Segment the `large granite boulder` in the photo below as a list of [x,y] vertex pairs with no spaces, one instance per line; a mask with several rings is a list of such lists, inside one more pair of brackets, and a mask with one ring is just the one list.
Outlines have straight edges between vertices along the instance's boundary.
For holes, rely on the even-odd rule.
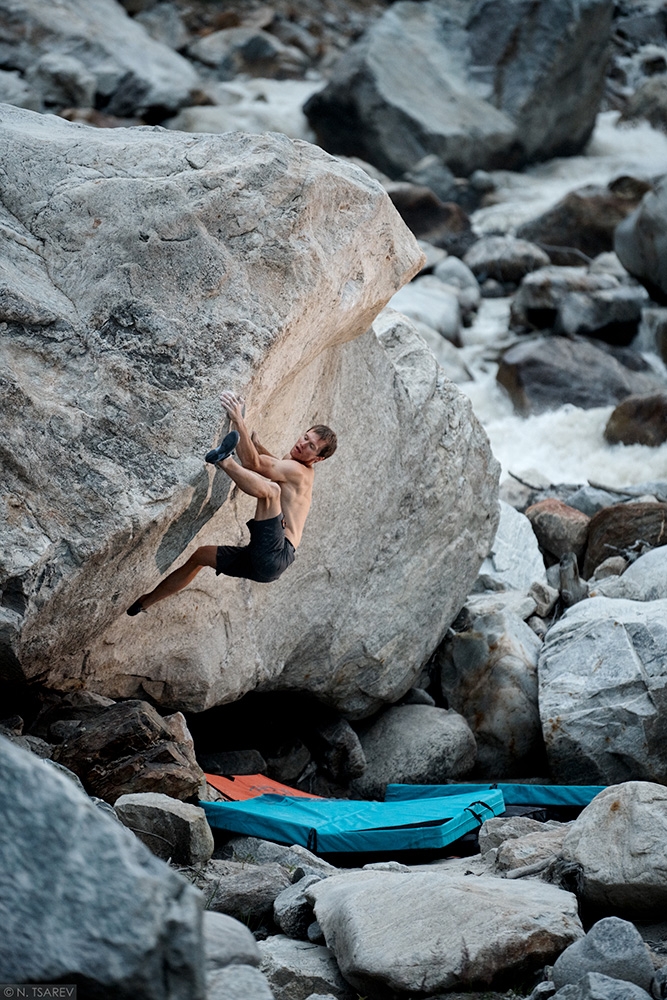
[[113,115],[148,115],[159,120],[190,101],[190,93],[199,86],[198,74],[186,59],[151,37],[141,24],[131,18],[116,0],[61,0],[56,4],[33,0],[0,0],[0,62],[5,69],[15,69],[24,72],[46,107],[96,106]]
[[633,918],[661,919],[667,900],[667,789],[661,784],[635,780],[606,788],[595,797],[568,829],[559,859],[564,868],[577,871],[577,894],[585,903]]
[[654,190],[646,194],[638,208],[619,225],[615,233],[614,248],[624,267],[645,286],[652,298],[662,305],[667,305],[667,175],[656,184]]
[[610,0],[541,0],[529,6],[509,0],[430,0],[394,3],[337,65],[328,86],[309,100],[304,109],[323,146],[333,152],[362,157],[396,178],[432,153],[456,173],[466,175],[479,168],[506,167],[581,150],[591,134],[604,85],[607,49],[613,5]]
[[553,776],[559,783],[584,784],[607,784],[634,779],[667,783],[666,723],[665,708],[667,701],[667,661],[660,651],[667,645],[667,600],[645,602],[597,597],[577,603],[548,631],[538,664],[540,713],[548,758]]
[[340,875],[315,883],[305,891],[314,903],[316,917],[347,981],[362,993],[374,995],[433,994],[447,990],[486,987],[512,974],[529,972],[552,960],[568,945],[583,935],[574,895],[541,883],[451,874],[432,869],[428,872],[367,871]]
[[[307,689],[349,712],[363,714],[407,691],[463,601],[496,529],[498,467],[467,400],[445,377],[416,331],[394,315],[368,327],[395,290],[420,267],[422,255],[381,187],[355,166],[340,163],[315,147],[275,135],[196,136],[158,130],[95,130],[9,107],[1,113],[5,273],[0,298],[3,382],[2,426],[3,506],[0,631],[4,676],[38,678],[54,689],[85,686],[109,697],[148,696],[162,704],[199,711],[260,686]],[[305,427],[324,420],[339,432],[339,452],[317,469],[314,503],[294,568],[270,587],[202,572],[193,587],[134,620],[124,610],[198,544],[242,541],[254,503],[201,458],[224,428],[217,396],[225,385],[247,396],[249,420],[269,449],[282,454]]]
[[81,993],[105,1000],[204,1000],[202,929],[203,897],[183,878],[157,858],[127,829],[95,806],[70,779],[0,737],[0,814],[3,832],[0,849],[0,974],[6,983],[78,983]]

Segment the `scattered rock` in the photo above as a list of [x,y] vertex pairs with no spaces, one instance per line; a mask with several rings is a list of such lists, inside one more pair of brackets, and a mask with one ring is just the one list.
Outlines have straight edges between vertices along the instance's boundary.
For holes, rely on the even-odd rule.
[[300,940],[308,940],[308,929],[314,919],[312,905],[305,895],[306,888],[319,880],[320,876],[314,874],[305,877],[282,891],[274,901],[273,913],[275,922],[283,933],[290,938]]
[[337,1000],[357,1000],[357,995],[342,977],[335,959],[328,948],[308,942],[296,941],[278,934],[259,943],[262,959],[260,968],[267,978],[276,1000],[304,1000],[313,993],[333,993]]
[[[596,576],[605,564],[599,564],[593,577],[601,581],[595,584],[592,593],[596,596],[627,599],[635,601],[654,601],[667,599],[667,544],[645,553],[625,569],[626,561],[620,557],[615,558],[624,565],[624,572],[620,575],[609,576],[600,578]],[[612,561],[606,559],[606,564]]]
[[480,238],[466,254],[464,260],[481,283],[489,279],[505,284],[517,284],[528,274],[548,266],[551,260],[546,252],[535,244],[512,236],[488,236]]
[[526,511],[526,516],[530,522],[540,545],[553,556],[559,559],[568,552],[574,552],[577,557],[581,557],[586,547],[590,519],[587,515],[555,498],[549,498],[532,505]]
[[413,320],[425,324],[455,345],[460,345],[461,313],[458,298],[454,290],[446,286],[431,274],[416,279],[401,289],[390,299],[390,308],[395,310]]
[[662,389],[660,381],[637,354],[638,368],[626,367],[627,357],[604,350],[590,340],[549,337],[518,343],[507,350],[502,357],[496,379],[509,393],[516,410],[524,416],[559,408],[567,403],[586,409],[613,404],[632,394],[653,392]]
[[565,298],[575,292],[588,293],[619,288],[619,280],[611,273],[592,273],[583,267],[565,267],[549,266],[534,271],[524,277],[512,302],[510,316],[510,328],[518,332],[549,328],[556,324],[559,310]]
[[261,960],[261,955],[256,941],[251,931],[242,923],[229,915],[205,910],[203,922],[204,946],[207,973],[235,964],[258,967]]
[[521,877],[523,870],[528,874],[533,874],[540,868],[544,868],[559,855],[568,824],[558,824],[546,830],[542,823],[542,829],[518,838],[507,839],[498,849],[495,862],[495,869],[510,878]]
[[564,607],[569,608],[587,597],[589,592],[588,584],[580,578],[577,558],[573,552],[566,552],[559,560],[559,591]]
[[41,111],[41,103],[40,96],[25,80],[17,71],[0,70],[0,102],[36,111]]
[[614,505],[619,502],[619,494],[614,493],[591,486],[583,486],[572,494],[567,497],[566,501],[569,506],[579,510],[590,518],[594,516],[597,512],[603,509]]
[[[621,556],[611,556],[598,565],[593,574],[592,580],[598,581],[607,578],[616,578],[622,574],[626,569],[628,565],[628,560]],[[667,548],[665,552],[667,555]]]
[[554,963],[553,980],[557,990],[570,983],[575,984],[586,974],[592,972],[633,983],[645,990],[650,991],[654,970],[647,947],[635,925],[612,915],[594,924],[585,937],[568,946]]
[[533,582],[546,583],[544,560],[539,550],[537,540],[528,519],[507,503],[500,501],[500,518],[495,538],[490,552],[481,567],[476,586],[491,590],[515,590],[523,592],[527,591]]
[[667,131],[667,75],[663,74],[653,77],[643,82],[640,86],[628,99],[619,119],[619,123],[635,123],[645,119],[655,129]]
[[370,799],[383,799],[386,783],[414,783],[435,784],[466,774],[475,763],[476,751],[475,739],[465,719],[456,712],[423,705],[404,705],[392,707],[370,723],[360,725],[359,737],[367,760],[367,768],[363,776],[351,783],[354,796]]
[[617,225],[635,210],[646,192],[652,188],[646,181],[628,177],[623,177],[611,182],[607,187],[589,186],[571,192],[555,206],[538,218],[519,226],[516,236],[536,243],[547,252],[553,263],[559,265],[575,265],[614,248],[614,233]]
[[214,850],[214,839],[203,809],[192,804],[183,802],[161,793],[150,792],[121,795],[114,803],[114,808],[122,823],[131,829],[148,848],[157,856],[178,865],[195,865],[209,860]]
[[475,276],[467,265],[457,257],[451,255],[435,266],[434,276],[447,285],[455,289],[465,325],[470,325],[481,303],[481,292],[479,284]]
[[3,28],[0,51],[10,53],[11,67],[25,72],[36,89],[43,88],[43,98],[48,104],[65,105],[83,101],[113,115],[165,116],[189,102],[190,92],[201,84],[196,71],[185,58],[155,40],[113,0],[62,0],[57,9],[38,0],[1,0],[0,12]]
[[665,719],[667,660],[656,653],[667,644],[667,601],[640,602],[593,597],[570,608],[548,632],[538,661],[539,703],[548,760],[556,782],[569,784],[606,784],[638,778],[661,782],[667,780],[666,729]]
[[465,717],[477,742],[477,774],[495,779],[499,774],[512,775],[535,772],[535,760],[539,759],[542,743],[537,697],[537,659],[542,643],[526,623],[510,612],[473,616],[470,629],[447,637],[437,651],[436,658],[442,692],[448,706]]
[[498,848],[507,841],[523,838],[532,834],[544,832],[545,824],[527,816],[501,816],[491,818],[483,823],[479,831],[479,847],[482,855],[494,849]]
[[654,352],[665,362],[667,362],[667,308],[655,308],[643,308],[641,321],[636,340],[633,345],[637,350]]
[[[613,6],[606,0],[588,0],[583,7],[542,0],[531,19],[522,18],[515,4],[485,0],[480,6],[467,2],[456,7],[430,2],[392,5],[335,67],[329,85],[307,103],[305,110],[322,146],[335,153],[362,156],[392,176],[400,176],[431,153],[458,175],[466,176],[479,168],[516,166],[527,161],[575,152],[583,147],[591,133],[602,90],[606,66],[606,42]],[[407,77],[403,70],[406,65],[420,67]]]
[[79,726],[70,738],[54,750],[54,759],[76,773],[81,779],[87,791],[113,804],[123,793],[150,792],[159,789],[174,798],[183,799],[196,798],[204,776],[195,759],[191,738],[174,739],[174,732],[156,710],[146,702],[132,700],[112,705]]
[[280,80],[303,77],[311,62],[301,49],[283,43],[274,34],[248,27],[232,27],[207,34],[188,45],[188,54],[193,58],[214,69],[218,79],[228,81],[242,73],[261,78],[274,78]]
[[231,861],[210,860],[205,866],[191,869],[185,873],[195,886],[201,890],[204,896],[206,909],[229,915],[245,923],[258,921],[271,914],[276,897],[290,885],[290,878],[285,868],[276,863],[242,865]]
[[616,228],[614,240],[614,248],[621,262],[628,272],[644,285],[652,298],[660,305],[667,305],[667,255],[665,241],[665,221],[667,217],[667,177],[663,177],[656,184],[653,191],[647,193],[638,208]]
[[204,1000],[201,897],[189,884],[144,847],[130,831],[104,814],[68,779],[0,736],[0,754],[3,777],[0,794],[3,835],[0,850],[0,880],[2,884],[2,939],[0,957],[3,978],[15,983],[77,982],[82,990],[100,996],[125,996],[145,1000],[168,1000],[176,996]]
[[622,287],[589,292],[575,292],[567,294],[560,305],[556,323],[556,329],[568,336],[582,335],[593,337],[613,345],[626,346],[633,342],[638,330],[643,308],[648,302],[648,296],[644,288],[638,285],[627,285]]
[[404,176],[404,180],[408,181],[413,184],[427,187],[433,192],[441,202],[455,201],[457,192],[457,181],[452,172],[441,160],[436,154],[429,154],[416,163]]
[[235,964],[222,969],[217,969],[206,974],[206,1000],[275,1000],[274,995],[264,974],[258,969],[250,966]]
[[640,444],[656,448],[667,441],[667,392],[643,396],[632,396],[625,399],[615,409],[608,420],[604,433],[605,439],[612,444]]
[[207,773],[219,775],[248,775],[265,773],[267,765],[261,754],[256,750],[241,750],[239,751],[230,751],[205,754],[200,754],[197,759],[203,770]]
[[667,789],[661,784],[632,780],[623,784],[610,786],[599,793],[570,826],[564,841],[561,858],[565,863],[577,865],[580,870],[578,895],[587,903],[627,915],[645,919],[663,914],[667,896]]
[[553,995],[561,1000],[646,1000],[650,995],[644,990],[632,983],[612,978],[599,973],[587,973],[578,983],[565,986]]
[[667,503],[640,503],[632,502],[612,505],[598,512],[590,521],[588,545],[583,570],[584,576],[588,579],[599,564],[611,555],[626,555],[631,552],[637,552],[639,545],[652,548],[667,544]]
[[362,993],[436,993],[442,990],[484,988],[516,971],[536,969],[559,954],[563,947],[583,935],[573,895],[540,883],[526,883],[490,878],[447,874],[437,871],[404,873],[373,871],[340,875],[311,886],[308,891],[315,904],[315,912],[346,979]]
[[406,224],[416,236],[450,252],[464,252],[465,246],[474,241],[470,219],[461,207],[451,202],[443,203],[430,188],[403,181],[391,181],[384,185],[393,203]]
[[252,837],[233,837],[221,848],[216,852],[216,856],[228,858],[234,861],[252,865],[278,863],[291,874],[300,869],[313,871],[324,877],[336,873],[338,869],[299,845],[286,846]]

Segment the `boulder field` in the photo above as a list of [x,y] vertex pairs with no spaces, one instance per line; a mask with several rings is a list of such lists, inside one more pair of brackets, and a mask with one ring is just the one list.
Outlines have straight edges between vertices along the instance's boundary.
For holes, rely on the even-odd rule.
[[[423,255],[382,188],[354,165],[340,162],[314,146],[277,135],[191,135],[149,128],[97,130],[4,105],[0,107],[0,170],[4,178],[0,216],[3,262],[0,280],[2,495],[0,673],[4,679],[39,682],[60,692],[83,687],[114,698],[149,697],[162,706],[198,711],[237,698],[253,688],[306,690],[351,715],[362,716],[407,692],[467,595],[496,531],[498,466],[467,400],[446,377],[409,323],[381,307],[421,266]],[[295,565],[278,583],[268,586],[201,573],[191,588],[138,619],[125,618],[125,609],[200,544],[243,543],[254,504],[202,458],[226,428],[217,397],[227,386],[247,397],[249,422],[269,449],[282,455],[306,426],[326,421],[340,434],[337,455],[317,468],[313,507]]]

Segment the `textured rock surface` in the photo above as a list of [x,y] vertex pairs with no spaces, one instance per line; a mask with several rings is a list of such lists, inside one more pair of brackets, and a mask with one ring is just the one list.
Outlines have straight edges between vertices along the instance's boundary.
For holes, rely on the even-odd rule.
[[588,543],[583,570],[584,575],[587,579],[599,564],[610,555],[623,555],[629,552],[636,552],[638,543],[652,547],[659,547],[667,544],[667,503],[641,502],[631,502],[618,504],[602,509],[590,521]]
[[489,986],[499,975],[535,969],[551,959],[583,934],[573,895],[540,883],[520,883],[484,877],[471,877],[425,872],[404,873],[373,871],[335,876],[307,889],[314,902],[317,919],[344,975],[359,991],[382,995],[382,991],[434,993],[444,990]]
[[489,554],[482,564],[476,587],[494,590],[508,590],[527,591],[533,582],[546,583],[546,571],[534,532],[527,518],[513,507],[500,500],[500,518],[497,531]]
[[667,781],[666,725],[667,683],[667,661],[663,653],[667,643],[667,601],[637,602],[596,597],[573,606],[548,632],[538,664],[540,711],[548,759],[557,782],[577,784],[605,784],[637,778],[649,781]]
[[569,983],[577,983],[586,973],[597,972],[613,978],[631,982],[649,992],[654,970],[648,950],[638,930],[632,923],[612,916],[598,921],[583,938],[569,946],[554,963],[553,980],[557,990]]
[[338,63],[329,86],[306,105],[306,112],[323,145],[335,152],[363,157],[393,176],[398,176],[429,154],[435,154],[457,174],[468,174],[480,167],[506,166],[581,149],[590,134],[602,91],[612,4],[606,0],[588,0],[579,4],[540,0],[525,18],[523,7],[508,0],[463,1],[457,4],[403,2],[393,6]]
[[593,596],[601,596],[639,601],[648,601],[667,600],[667,545],[651,550],[629,565],[621,576],[611,576],[594,585]]
[[504,283],[517,283],[528,274],[550,264],[550,259],[544,250],[529,241],[506,235],[481,237],[466,254],[464,260],[481,282],[489,278]]
[[275,898],[290,885],[290,877],[285,869],[276,863],[243,865],[233,862],[211,860],[205,866],[194,869],[188,875],[196,886],[202,890],[206,901],[206,908],[216,912],[226,914],[246,923],[260,920],[271,913]]
[[137,793],[120,796],[113,805],[116,813],[123,824],[131,829],[152,852],[164,860],[170,860],[175,864],[196,864],[208,861],[213,853],[214,845],[213,836],[203,809],[190,803],[186,803],[161,793]]
[[623,784],[610,786],[597,795],[570,826],[560,856],[566,863],[580,866],[580,895],[586,902],[634,916],[662,918],[667,900],[667,789],[662,785],[640,781],[629,781]]
[[609,443],[638,444],[656,447],[667,441],[667,392],[649,395],[629,397],[617,406],[611,415],[604,431],[605,438]]
[[[115,0],[60,0],[56,5],[38,0],[1,0],[0,5],[0,61],[5,65],[28,72],[34,87],[50,105],[68,106],[74,103],[94,103],[113,115],[127,115],[161,111],[163,115],[186,104],[191,91],[199,85],[198,75],[189,62],[166,46],[154,41],[140,24],[132,20]],[[85,77],[90,80],[91,92],[88,97],[76,88],[71,92],[53,94],[49,89],[49,77],[53,78],[53,71],[45,72],[55,59],[60,67],[66,59],[69,81]]]
[[585,974],[576,984],[569,984],[561,988],[554,996],[561,1000],[647,1000],[651,995],[641,988],[630,982],[613,978],[600,973],[592,973]]
[[476,753],[475,739],[465,719],[459,713],[425,705],[413,704],[392,707],[360,732],[360,738],[367,762],[366,772],[351,784],[354,794],[368,799],[383,799],[386,783],[436,784],[466,774],[475,763]]
[[237,964],[208,972],[206,978],[206,1000],[276,1000],[266,978],[260,970],[255,967]]
[[624,267],[635,277],[644,284],[652,298],[662,305],[667,305],[667,177],[663,177],[656,185],[654,190],[646,194],[637,210],[619,225],[615,233],[614,248]]
[[537,698],[538,685],[536,668],[541,642],[529,626],[516,615],[508,612],[473,615],[470,629],[447,637],[438,649],[436,660],[440,673],[441,688],[447,705],[465,717],[477,741],[477,770],[482,775],[497,779],[499,775],[512,775],[535,772],[535,761],[541,750],[541,732]]
[[495,865],[497,872],[511,872],[539,865],[546,868],[546,864],[556,859],[561,849],[566,830],[566,824],[555,824],[551,829],[544,829],[544,823],[542,830],[517,838],[509,839],[500,846],[497,853]]
[[578,558],[582,555],[586,545],[590,518],[580,511],[555,498],[548,498],[531,505],[526,511],[526,516],[529,520],[539,543],[546,551],[559,558],[569,552],[574,552]]
[[259,966],[261,957],[257,943],[251,931],[239,921],[228,915],[206,910],[204,914],[203,925],[205,958],[207,972],[234,964]]
[[344,981],[334,957],[327,947],[306,942],[294,941],[280,934],[259,943],[262,958],[260,967],[268,980],[276,1000],[305,1000],[313,993],[333,993],[338,1000],[357,1000],[357,993]]
[[[206,137],[142,130],[92,130],[12,108],[1,113],[5,274],[0,302],[3,330],[3,544],[1,633],[5,672],[39,678],[52,687],[86,686],[120,698],[146,692],[158,702],[199,710],[259,686],[307,687],[349,711],[363,713],[409,688],[470,586],[494,530],[497,467],[467,401],[447,382],[415,333],[389,324],[356,340],[391,295],[420,266],[421,254],[381,188],[355,167],[335,161],[316,148],[273,135]],[[268,448],[283,450],[306,425],[325,419],[340,432],[340,452],[317,480],[314,505],[295,568],[271,588],[202,573],[193,588],[139,620],[125,619],[123,610],[196,544],[241,541],[253,504],[247,497],[228,498],[229,480],[205,467],[201,457],[222,430],[217,394],[225,384],[245,393],[255,428]],[[375,482],[359,455],[372,439]],[[407,580],[419,591],[407,601]]]
[[112,818],[106,816],[67,778],[0,737],[0,811],[3,833],[0,849],[0,970],[4,982],[78,982],[81,990],[109,1000],[204,1000],[201,897],[184,879],[151,854],[137,838]]

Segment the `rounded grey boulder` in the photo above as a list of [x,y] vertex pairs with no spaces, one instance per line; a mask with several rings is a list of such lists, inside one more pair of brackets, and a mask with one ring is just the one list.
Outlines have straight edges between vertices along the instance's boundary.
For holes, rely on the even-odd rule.
[[633,923],[611,916],[598,921],[583,938],[571,944],[559,957],[554,964],[553,979],[557,989],[569,983],[576,983],[586,974],[592,972],[601,973],[612,978],[631,982],[649,991],[654,971],[646,945]]

